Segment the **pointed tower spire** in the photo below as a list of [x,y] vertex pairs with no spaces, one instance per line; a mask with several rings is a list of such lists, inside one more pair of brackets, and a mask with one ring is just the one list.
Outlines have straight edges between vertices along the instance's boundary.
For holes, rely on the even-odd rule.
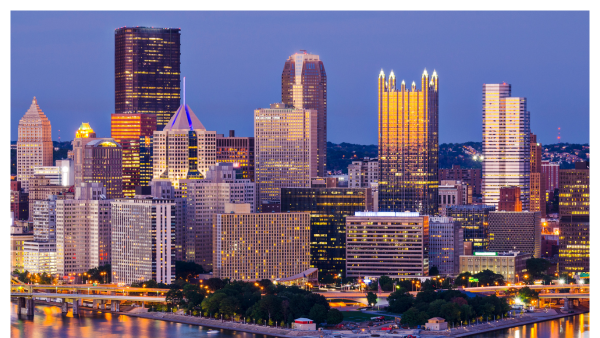
[[403,79],[401,83],[403,85],[405,85],[405,81]]
[[422,77],[428,77],[428,73],[426,69],[425,69],[423,73]]
[[383,69],[381,69],[381,71],[379,75],[379,78],[385,78],[385,75]]
[[395,76],[393,70],[392,70],[390,74],[390,78],[395,78]]
[[438,76],[435,70],[435,68],[432,75],[433,78],[437,78]]
[[186,95],[185,90],[185,76],[183,79],[183,106],[187,105],[186,104],[185,93]]

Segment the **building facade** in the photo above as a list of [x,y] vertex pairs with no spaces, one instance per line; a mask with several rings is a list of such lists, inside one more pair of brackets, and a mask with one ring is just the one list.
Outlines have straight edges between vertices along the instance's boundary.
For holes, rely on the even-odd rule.
[[541,258],[541,218],[539,212],[532,212],[496,211],[489,214],[489,233],[490,239],[489,250],[498,252],[511,251],[518,251],[531,254],[535,258]]
[[559,273],[574,273],[589,272],[590,268],[590,175],[588,162],[577,162],[574,169],[566,169],[560,170],[559,201],[560,230],[559,245]]
[[429,268],[429,216],[422,216],[415,212],[358,212],[353,216],[346,217],[346,277],[378,277],[385,275],[393,278],[412,277],[421,277],[428,276]]
[[270,202],[280,202],[280,188],[287,187],[310,187],[310,178],[318,176],[317,127],[317,110],[296,109],[283,104],[271,104],[269,109],[258,109],[254,111],[255,159],[256,174],[255,179],[258,189],[258,201],[259,205]]
[[438,169],[439,177],[439,181],[446,180],[460,181],[467,184],[472,187],[473,194],[477,195],[481,195],[481,169],[465,168],[461,168],[460,165],[453,165],[451,169]]
[[135,193],[135,186],[142,185],[141,170],[142,163],[141,148],[141,142],[146,142],[146,137],[152,137],[153,133],[156,129],[156,115],[147,113],[145,114],[111,114],[111,137],[122,146],[123,197],[133,197]]
[[186,105],[184,92],[184,102],[162,130],[154,132],[152,141],[153,153],[153,179],[168,179],[172,182],[178,197],[184,197],[179,193],[180,189],[179,181],[183,179],[203,179],[210,167],[216,163],[216,131],[207,131],[188,105]]
[[541,144],[537,142],[537,136],[531,132],[530,137],[530,200],[529,211],[535,212],[539,212],[542,218],[546,218],[546,179],[542,169],[542,152],[543,152]]
[[463,229],[464,241],[472,243],[472,252],[478,252],[487,251],[489,243],[489,213],[495,211],[495,207],[483,205],[459,205],[455,206],[446,207],[446,216],[451,217],[456,221],[460,222]]
[[317,171],[315,176],[324,177],[326,172],[327,142],[327,78],[324,66],[318,55],[310,54],[303,50],[299,53],[292,55],[286,60],[282,74],[282,101],[285,105],[301,110],[316,110],[316,131],[315,135],[316,157],[316,163],[312,164],[316,167]]
[[123,27],[115,30],[115,113],[120,114],[130,113],[135,114],[152,114],[156,116],[156,125],[161,131],[173,115],[180,103],[180,29],[172,28]]
[[515,211],[519,212],[523,210],[522,206],[521,197],[521,191],[520,187],[501,187],[500,192],[497,211]]
[[545,184],[547,190],[554,191],[555,189],[559,189],[559,175],[560,165],[559,163],[551,162],[547,160],[543,160],[541,165],[542,169],[542,173],[545,175],[546,181],[546,186]]
[[464,240],[463,229],[459,222],[455,222],[451,217],[430,217],[429,222],[429,263],[430,267],[437,266],[439,275],[448,276],[455,276],[459,274],[459,257],[464,254]]
[[472,204],[472,188],[471,186],[460,181],[442,180],[438,188],[438,209],[439,215],[443,216],[445,215],[446,207],[454,205],[465,205]]
[[159,283],[171,284],[175,279],[174,245],[175,241],[175,210],[173,200],[165,199],[155,199],[149,198],[118,199],[111,202],[112,211],[111,216],[111,267],[113,274],[112,282],[129,284],[153,279]]
[[53,145],[51,137],[51,126],[50,122],[39,106],[35,96],[30,107],[19,122],[18,130],[17,153],[17,180],[21,182],[22,189],[26,194],[29,190],[29,179],[34,175],[34,167],[47,166],[52,166],[53,162]]
[[429,215],[435,215],[438,211],[438,140],[438,77],[435,70],[430,78],[426,70],[423,74],[421,81],[421,90],[417,90],[415,82],[408,88],[403,81],[399,89],[396,88],[396,80],[393,70],[387,81],[382,70],[378,80],[379,134],[379,180],[378,211],[414,211]]
[[501,274],[506,282],[513,283],[520,281],[521,279],[527,271],[526,266],[526,261],[532,257],[531,254],[516,252],[476,252],[472,255],[468,255],[460,256],[460,273],[470,272],[473,275],[487,269],[492,271],[497,274]]
[[224,212],[226,203],[243,203],[251,205],[252,213],[256,208],[256,185],[248,179],[237,179],[238,171],[232,163],[216,163],[208,172],[204,180],[190,180],[186,182],[187,190],[186,198],[187,216],[185,234],[185,256],[187,261],[193,261],[201,265],[208,270],[212,268],[213,260],[213,216]]
[[372,183],[378,183],[379,175],[379,162],[377,158],[371,158],[365,157],[364,159],[352,162],[348,167],[348,188],[365,188],[370,187]]
[[529,209],[530,185],[530,116],[526,106],[526,97],[511,97],[511,84],[501,83],[503,84],[483,84],[483,138],[482,147],[484,159],[482,165],[482,186],[483,204],[488,205],[498,206],[500,187],[515,186],[521,188],[521,201],[524,207]]
[[346,277],[346,216],[352,216],[357,212],[372,211],[372,200],[370,188],[362,188],[312,187],[310,188],[281,188],[281,212],[305,212],[310,213],[310,267],[319,269],[319,277],[323,280],[328,275],[335,276],[340,275]]
[[215,253],[213,257],[213,276],[220,279],[228,278],[232,280],[255,280],[268,279],[273,280],[293,276],[309,269],[310,257],[310,215],[306,213],[229,213],[216,215],[213,230],[213,247]]
[[15,220],[29,220],[29,194],[22,191],[20,181],[11,181],[11,189],[10,194],[11,202],[11,206],[10,210],[13,214]]
[[254,137],[235,137],[235,130],[229,130],[229,137],[224,137],[220,134],[217,135],[216,144],[217,142],[216,157],[216,163],[233,163],[234,167],[240,169],[241,173],[241,178],[246,179],[250,179],[253,183],[255,179]]
[[100,138],[98,139],[93,139],[85,144],[84,149],[82,175],[82,182],[89,183],[102,183],[106,188],[106,199],[113,199],[123,197],[123,189],[122,149],[121,145],[117,143],[111,138]]

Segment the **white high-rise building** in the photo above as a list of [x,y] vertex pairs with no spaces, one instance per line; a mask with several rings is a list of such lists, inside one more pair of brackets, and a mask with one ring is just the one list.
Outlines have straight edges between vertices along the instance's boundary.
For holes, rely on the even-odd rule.
[[17,180],[21,181],[22,189],[26,192],[30,191],[28,181],[34,174],[34,167],[48,166],[52,166],[53,162],[53,146],[51,136],[51,126],[50,122],[38,105],[34,96],[31,106],[19,122],[18,130],[17,153]]
[[483,84],[483,140],[482,144],[484,160],[482,166],[482,186],[483,204],[497,206],[499,201],[500,187],[517,186],[521,188],[521,200],[523,206],[529,206],[530,182],[530,114],[527,110],[525,97],[511,97],[511,85],[503,83],[501,84]]
[[187,185],[187,216],[185,232],[185,255],[187,261],[193,261],[207,269],[212,268],[213,258],[212,238],[214,215],[224,213],[226,203],[246,203],[250,205],[252,212],[256,207],[255,183],[248,179],[236,179],[236,171],[232,163],[218,163],[212,166],[203,180],[188,180]]
[[255,157],[255,179],[258,189],[258,200],[259,210],[262,203],[275,202],[280,202],[280,187],[310,187],[310,177],[318,177],[317,166],[317,111],[312,109],[295,109],[280,103],[276,103],[267,108],[255,110],[254,115]]
[[153,135],[153,179],[169,179],[175,188],[177,197],[181,197],[179,181],[183,179],[195,178],[199,179],[204,177],[211,166],[216,163],[216,131],[207,131],[191,109],[185,102],[185,77],[184,80],[184,88],[183,103],[167,124],[162,131],[155,131]]
[[45,177],[50,179],[50,185],[69,186],[74,186],[74,161],[69,159],[64,160],[57,160],[55,166],[51,166],[37,167],[34,168],[34,176],[39,177]]
[[362,187],[371,187],[371,183],[378,183],[379,169],[379,165],[378,158],[373,158],[365,157],[364,159],[352,161],[352,162],[348,167],[348,176],[349,188]]
[[461,255],[464,255],[464,241],[463,228],[459,222],[454,221],[452,217],[429,217],[429,263],[430,267],[436,266],[440,275],[447,276],[456,276],[459,272],[460,265],[459,263]]
[[75,199],[69,200],[57,200],[56,205],[56,239],[57,261],[57,273],[64,275],[71,273],[82,273],[99,266],[111,263],[111,200],[105,200],[106,190],[102,183],[81,183],[76,189]]
[[173,249],[175,241],[176,214],[174,201],[170,199],[155,199],[148,197],[146,198],[120,199],[112,200],[111,221],[112,232],[111,237],[112,241],[111,252],[111,267],[113,274],[113,282],[129,284],[153,279],[159,283],[169,284],[175,280],[175,253]]

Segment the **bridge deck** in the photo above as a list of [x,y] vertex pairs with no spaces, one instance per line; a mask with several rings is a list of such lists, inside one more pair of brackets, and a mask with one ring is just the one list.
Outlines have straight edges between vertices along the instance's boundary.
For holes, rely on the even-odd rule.
[[74,294],[52,293],[11,293],[11,297],[22,297],[51,298],[74,299],[88,299],[93,300],[97,299],[106,300],[133,301],[158,302],[165,302],[167,297],[145,296],[124,296],[112,295],[90,294]]

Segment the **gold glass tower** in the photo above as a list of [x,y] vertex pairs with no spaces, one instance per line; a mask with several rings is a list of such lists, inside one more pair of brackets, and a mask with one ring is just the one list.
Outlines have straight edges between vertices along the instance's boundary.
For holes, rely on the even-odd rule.
[[416,211],[428,215],[436,215],[438,210],[438,77],[435,70],[430,78],[425,69],[421,81],[421,90],[417,90],[415,82],[408,89],[403,80],[399,89],[396,88],[396,79],[392,70],[387,82],[382,69],[378,79],[379,124],[379,211]]

